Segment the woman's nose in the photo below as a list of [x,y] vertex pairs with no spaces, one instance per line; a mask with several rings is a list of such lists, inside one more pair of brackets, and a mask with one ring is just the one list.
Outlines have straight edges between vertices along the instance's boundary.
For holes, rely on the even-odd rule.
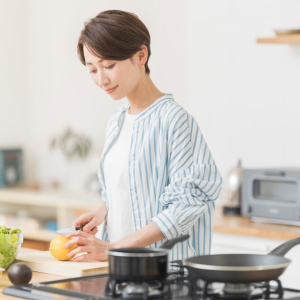
[[103,86],[109,82],[109,80],[107,76],[102,72],[98,72],[97,82],[98,86],[102,87]]

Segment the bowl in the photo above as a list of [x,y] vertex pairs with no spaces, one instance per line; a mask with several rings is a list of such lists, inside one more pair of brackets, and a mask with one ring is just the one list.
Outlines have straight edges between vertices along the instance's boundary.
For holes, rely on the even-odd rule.
[[21,231],[20,233],[14,234],[8,234],[0,233],[0,268],[6,269],[13,263],[17,256],[19,250],[23,241],[23,234]]

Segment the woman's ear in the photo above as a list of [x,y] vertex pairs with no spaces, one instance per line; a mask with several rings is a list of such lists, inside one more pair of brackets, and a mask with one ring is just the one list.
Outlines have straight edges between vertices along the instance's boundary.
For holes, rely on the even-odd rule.
[[137,54],[138,54],[139,63],[142,67],[143,66],[146,64],[148,57],[148,50],[146,46],[144,45],[143,44],[140,48],[140,49]]

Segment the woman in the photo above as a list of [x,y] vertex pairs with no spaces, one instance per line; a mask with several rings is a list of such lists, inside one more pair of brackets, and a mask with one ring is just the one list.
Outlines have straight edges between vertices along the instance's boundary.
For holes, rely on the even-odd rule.
[[[102,12],[85,24],[78,41],[78,52],[80,60],[89,70],[94,83],[116,100],[127,98],[128,103],[113,114],[108,123],[105,146],[102,154],[98,176],[102,190],[103,204],[96,210],[83,215],[73,222],[74,226],[84,226],[83,230],[66,235],[74,238],[65,244],[65,248],[77,243],[78,248],[70,252],[69,256],[83,252],[87,253],[72,259],[78,261],[89,259],[107,260],[106,250],[111,248],[158,246],[165,240],[187,233],[192,237],[187,241],[177,245],[172,250],[172,259],[182,259],[186,257],[210,253],[213,221],[214,203],[220,193],[222,180],[204,139],[194,118],[175,102],[172,95],[161,92],[154,84],[149,76],[150,38],[148,30],[136,15],[123,11],[112,10]],[[97,226],[104,223],[101,239],[96,238]]]

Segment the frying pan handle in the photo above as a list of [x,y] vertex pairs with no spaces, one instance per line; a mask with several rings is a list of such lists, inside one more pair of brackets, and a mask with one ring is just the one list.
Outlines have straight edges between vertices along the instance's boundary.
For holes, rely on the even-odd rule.
[[170,249],[172,249],[174,245],[178,243],[178,242],[182,242],[186,240],[191,236],[187,234],[188,235],[184,235],[174,238],[170,239],[164,242],[159,248]]
[[300,238],[296,238],[291,240],[290,240],[282,244],[276,248],[272,250],[269,254],[274,255],[283,256],[291,249],[295,246],[299,244],[300,244]]

